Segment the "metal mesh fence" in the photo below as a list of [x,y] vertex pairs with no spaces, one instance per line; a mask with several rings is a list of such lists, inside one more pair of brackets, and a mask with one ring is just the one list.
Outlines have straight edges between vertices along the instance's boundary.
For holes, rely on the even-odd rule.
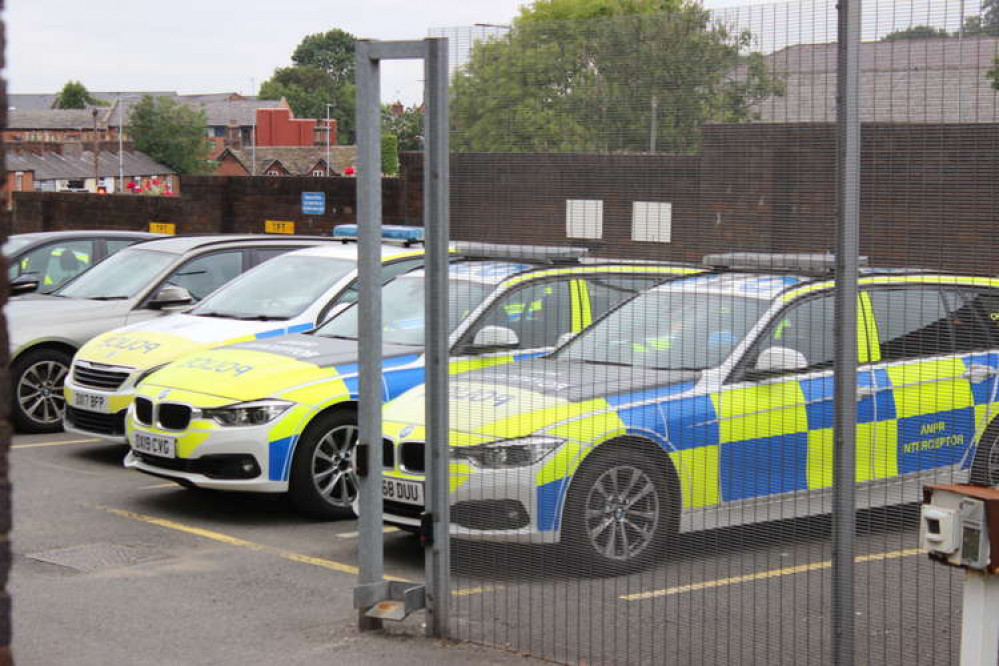
[[[834,331],[832,266],[837,212],[836,11],[833,2],[791,2],[711,12],[694,3],[590,3],[602,16],[580,19],[566,2],[534,3],[510,25],[441,30],[451,47],[451,227],[454,240],[505,244],[506,257],[484,247],[451,268],[452,354],[450,401],[452,568],[451,638],[507,647],[564,663],[793,664],[831,662],[831,518]],[[862,263],[857,325],[855,643],[858,664],[951,664],[958,661],[962,579],[920,551],[918,503],[924,483],[965,481],[972,472],[991,484],[999,350],[999,286],[995,266],[999,131],[996,102],[999,7],[988,2],[898,0],[865,3],[860,65]],[[422,471],[420,389],[386,407],[387,475],[419,483]],[[411,524],[420,511],[418,490],[410,498],[385,498],[389,520]]]

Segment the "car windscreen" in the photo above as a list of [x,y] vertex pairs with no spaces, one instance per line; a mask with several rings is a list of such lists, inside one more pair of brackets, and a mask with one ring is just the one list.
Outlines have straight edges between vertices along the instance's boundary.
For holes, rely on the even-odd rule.
[[[382,291],[382,311],[383,343],[422,346],[425,341],[425,325],[424,314],[425,292],[423,275],[400,276],[385,284]],[[453,331],[493,290],[492,285],[461,279],[450,279],[449,284],[449,296],[448,331]],[[358,307],[355,303],[315,331],[316,335],[356,339],[358,334]]]
[[657,290],[640,295],[613,312],[557,352],[557,358],[606,365],[634,366],[668,370],[701,370],[717,366],[729,356],[732,351],[759,319],[770,303],[764,299],[676,290]]
[[5,256],[9,257],[15,254],[16,252],[32,243],[35,239],[12,237],[0,247],[0,251]]
[[177,255],[145,249],[125,249],[109,257],[53,293],[57,296],[73,298],[104,300],[120,300],[134,297],[175,260]]
[[356,268],[356,261],[349,258],[291,255],[286,254],[267,261],[238,279],[216,291],[189,313],[194,315],[258,320],[287,319],[299,315],[337,282]]

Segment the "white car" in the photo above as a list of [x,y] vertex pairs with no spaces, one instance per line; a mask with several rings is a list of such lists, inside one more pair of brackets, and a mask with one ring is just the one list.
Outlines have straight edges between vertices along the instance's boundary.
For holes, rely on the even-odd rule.
[[[65,430],[120,443],[125,443],[124,419],[137,384],[151,373],[184,354],[208,347],[308,331],[357,298],[357,244],[329,244],[292,252],[271,260],[224,286],[189,311],[116,329],[95,338],[81,348],[73,360],[72,371],[65,384],[66,413]],[[388,279],[423,265],[424,250],[408,250],[396,245],[382,245],[383,279]]]

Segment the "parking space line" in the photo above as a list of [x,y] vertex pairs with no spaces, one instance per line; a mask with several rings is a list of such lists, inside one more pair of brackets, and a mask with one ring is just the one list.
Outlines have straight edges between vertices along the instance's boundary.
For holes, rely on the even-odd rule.
[[[737,576],[694,583],[667,588],[619,596],[622,601],[638,601],[667,596],[733,585],[831,568],[832,562],[827,560],[797,566],[768,570]],[[882,561],[907,557],[926,553],[921,548],[908,549],[869,554],[856,557],[854,561],[860,563]]]
[[[98,505],[97,508],[117,516],[189,534],[233,546],[270,554],[286,560],[320,567],[352,575],[357,575],[359,571],[356,566],[322,558],[297,553],[250,541],[222,533],[130,511],[106,506]],[[406,582],[412,582],[407,579],[390,576],[385,576],[387,580]]]
[[483,586],[485,587],[466,588],[458,589],[451,591],[452,596],[459,597],[469,596],[497,591],[503,589],[502,587]]
[[[339,533],[335,535],[339,538],[346,539],[350,539],[357,538],[360,533],[356,531],[349,532]],[[397,532],[401,530],[396,527],[390,526],[385,526],[383,529],[383,533],[387,534]]]
[[144,486],[140,487],[140,490],[155,489],[175,488],[179,488],[183,487],[179,484],[174,482],[167,482],[169,483],[164,483]]
[[33,443],[12,445],[10,449],[19,449],[45,447],[61,446],[79,444],[100,442],[101,440],[94,438],[89,439],[65,440],[55,441],[39,442]]

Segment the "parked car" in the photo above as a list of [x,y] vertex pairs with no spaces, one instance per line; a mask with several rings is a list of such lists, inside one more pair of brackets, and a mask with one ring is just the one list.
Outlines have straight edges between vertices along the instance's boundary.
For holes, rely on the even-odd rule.
[[[357,244],[330,243],[290,252],[255,268],[225,285],[188,311],[115,329],[91,339],[76,354],[65,388],[67,406],[65,424],[66,430],[117,442],[125,443],[124,418],[138,382],[176,358],[196,350],[228,343],[272,338],[281,335],[308,331],[357,298]],[[423,265],[424,250],[406,250],[398,244],[382,245],[383,280]]]
[[[582,570],[621,574],[662,558],[675,532],[829,512],[832,481],[834,284],[827,269],[822,276],[772,271],[775,255],[763,255],[751,273],[728,268],[730,256],[711,258],[721,272],[668,282],[630,300],[548,357],[521,362],[516,368],[486,369],[453,378],[450,388],[450,490],[452,535],[470,540],[566,544]],[[999,279],[893,271],[868,273],[859,278],[856,471],[858,506],[867,507],[918,500],[922,484],[966,478],[994,486],[999,477]],[[419,387],[384,406],[386,471],[385,522],[417,530],[424,507],[424,388]],[[753,268],[745,255],[737,263]]]
[[[287,493],[302,512],[325,518],[349,515],[358,488],[352,462],[357,438],[358,334],[357,306],[352,306],[313,332],[236,344],[186,355],[141,382],[126,422],[130,450],[124,463],[127,467],[202,488]],[[542,251],[523,252],[531,257],[517,258],[518,248],[477,248],[478,259],[451,262],[449,279],[452,374],[548,353],[562,338],[578,333],[617,302],[666,279],[698,271],[686,266],[614,263],[590,264],[571,259],[553,266]],[[396,278],[383,287],[384,396],[387,400],[424,381],[424,275],[422,269]],[[498,259],[485,258],[493,249]]]
[[132,231],[84,230],[80,231],[59,231],[16,234],[10,236],[0,249],[8,261],[8,279],[12,296],[38,290],[50,292],[106,257],[139,241],[159,237],[160,234]]
[[[220,286],[253,266],[290,250],[331,241],[327,238],[248,236],[183,236],[158,238],[137,243],[118,252],[49,294],[30,294],[10,301],[5,308],[9,332],[12,387],[12,417],[15,425],[24,432],[51,432],[61,429],[65,402],[63,388],[73,354],[91,338],[110,329],[160,316],[186,308],[200,300]],[[128,344],[122,342],[120,352],[126,351]]]

